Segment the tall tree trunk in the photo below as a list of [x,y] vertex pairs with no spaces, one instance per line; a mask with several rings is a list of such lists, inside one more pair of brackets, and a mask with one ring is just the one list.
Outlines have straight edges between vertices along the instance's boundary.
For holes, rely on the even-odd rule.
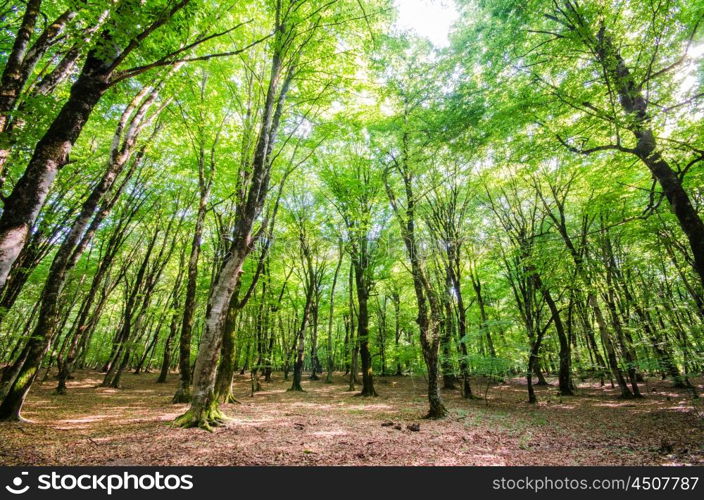
[[237,342],[237,321],[240,310],[237,304],[238,299],[237,292],[234,292],[228,309],[227,316],[225,320],[221,353],[216,379],[215,390],[215,396],[218,401],[224,403],[230,403],[236,401],[232,393],[232,386],[235,369],[236,345],[242,342]]
[[[91,53],[88,57],[81,75],[71,88],[70,97],[37,145],[27,168],[15,185],[5,204],[5,208],[0,218],[0,291],[4,288],[7,277],[12,266],[23,247],[30,229],[33,225],[57,173],[68,161],[69,154],[93,109],[108,87],[107,74],[104,62]],[[42,348],[36,348],[37,355],[41,352]]]
[[474,398],[471,387],[469,365],[469,353],[467,347],[467,328],[466,311],[463,298],[458,281],[454,281],[454,287],[457,299],[458,331],[457,329],[458,343],[460,354],[460,371],[462,378],[462,396],[467,399]]
[[7,58],[3,72],[0,80],[0,188],[4,183],[4,167],[9,155],[10,140],[6,133],[10,120],[10,115],[14,108],[21,91],[25,84],[28,74],[23,69],[26,55],[30,47],[31,39],[41,7],[41,0],[29,0],[26,5],[25,11],[19,28],[16,34],[13,46]]
[[[42,359],[56,333],[59,319],[59,299],[69,273],[85,250],[95,234],[99,225],[111,209],[114,201],[106,203],[105,207],[96,214],[96,210],[108,191],[112,188],[114,182],[131,155],[132,149],[143,124],[144,115],[155,95],[140,103],[135,100],[129,109],[137,109],[132,121],[133,126],[126,137],[122,137],[123,128],[130,116],[125,113],[116,133],[117,142],[111,153],[110,161],[100,181],[94,188],[84,203],[79,214],[54,258],[42,292],[39,320],[28,342],[29,352],[22,367],[0,406],[0,419],[19,420],[21,407],[35,377]],[[138,97],[141,102],[142,93]]]
[[333,383],[334,358],[333,332],[334,312],[334,306],[335,292],[338,276],[342,263],[343,255],[342,246],[341,243],[338,247],[338,260],[333,277],[330,294],[329,304],[327,342],[327,373],[325,381],[327,383]]
[[[180,0],[170,5],[168,10],[161,12],[158,18],[125,42],[123,48],[117,45],[113,36],[114,24],[104,29],[97,44],[89,51],[80,74],[71,88],[69,97],[36,146],[26,169],[5,201],[4,210],[0,216],[0,293],[4,287],[11,268],[25,244],[31,229],[59,170],[68,163],[71,150],[96,105],[112,83],[111,78],[116,69],[150,34],[163,25],[188,4],[191,0]],[[117,6],[117,11],[132,8],[123,4]]]
[[396,369],[395,376],[403,376],[400,352],[400,340],[402,331],[400,321],[400,295],[395,289],[392,295],[392,299],[394,310],[394,337],[396,361]]
[[310,380],[319,380],[318,373],[322,373],[322,370],[318,354],[318,322],[319,300],[319,294],[315,292],[314,303],[312,304],[311,317],[311,371]]
[[369,291],[369,286],[366,279],[366,271],[358,259],[352,259],[356,261],[354,266],[357,297],[358,316],[357,321],[357,339],[361,363],[362,377],[362,385],[361,396],[377,396],[374,386],[373,379],[373,374],[371,353],[369,347],[369,311],[368,307]]
[[[534,278],[538,287],[550,310],[557,334],[560,347],[559,354],[559,390],[561,395],[566,396],[574,395],[572,388],[573,386],[571,378],[571,348],[559,310],[550,292],[546,287],[538,273],[534,273]],[[533,366],[537,368],[534,361]]]
[[180,303],[179,299],[182,275],[179,271],[179,275],[176,278],[172,295],[171,310],[172,308],[171,319],[169,329],[169,334],[164,343],[162,361],[159,375],[155,383],[165,383],[167,379],[168,373],[171,365],[172,345],[173,340],[178,333],[179,322],[180,314],[179,316]]
[[480,326],[487,344],[488,353],[490,357],[496,357],[496,353],[488,324],[488,316],[486,312],[486,307],[483,294],[482,293],[482,284],[476,272],[472,272],[471,275],[472,283],[479,308],[480,313],[481,327]]
[[257,238],[253,233],[254,224],[262,211],[268,190],[271,172],[271,157],[288,91],[294,74],[292,67],[283,79],[284,65],[281,55],[293,38],[285,25],[276,26],[275,50],[272,56],[271,72],[262,115],[262,121],[249,176],[249,185],[237,208],[232,241],[227,255],[212,285],[205,320],[205,330],[201,339],[194,371],[191,405],[187,412],[176,419],[176,424],[183,427],[200,427],[206,429],[224,422],[224,416],[219,410],[215,392],[216,373],[223,336],[223,328],[230,300],[240,280],[245,260],[252,251]]
[[13,46],[5,65],[0,81],[0,133],[5,131],[9,116],[24,84],[22,80],[22,68],[25,57],[28,50],[38,15],[40,14],[41,0],[29,0],[26,4],[25,12],[15,38]]
[[210,190],[210,182],[206,185],[201,181],[200,196],[196,222],[191,243],[190,258],[189,256],[186,290],[186,296],[184,302],[183,316],[179,346],[179,384],[177,390],[172,399],[172,403],[188,403],[191,398],[191,342],[196,305],[196,293],[198,274],[198,267],[203,229],[207,208],[207,202]]
[[77,10],[68,9],[47,25],[31,46],[29,44],[40,8],[41,0],[29,0],[23,19],[11,52],[0,80],[0,188],[4,182],[3,170],[11,149],[13,141],[12,137],[13,121],[9,119],[12,112],[16,110],[18,101],[22,98],[22,93],[38,62],[62,32],[67,25],[77,14]]
[[[593,46],[596,58],[603,67],[608,84],[612,85],[619,97],[619,102],[624,112],[633,119],[629,121],[628,128],[636,139],[636,145],[632,152],[645,164],[659,184],[688,240],[694,258],[693,265],[704,287],[704,223],[697,212],[683,186],[680,178],[657,148],[657,143],[653,131],[649,128],[651,124],[650,117],[647,111],[648,101],[643,94],[641,86],[637,84],[631,72],[603,23],[596,36],[589,34],[586,43]],[[583,37],[587,33],[579,32]]]
[[[387,194],[393,208],[400,227],[409,260],[411,264],[411,274],[413,282],[418,312],[416,321],[419,326],[422,351],[428,374],[428,394],[429,410],[426,418],[442,418],[447,415],[447,411],[441,399],[438,388],[438,355],[440,344],[440,328],[442,315],[441,302],[425,273],[421,256],[418,251],[415,228],[415,206],[416,200],[413,188],[413,178],[404,160],[396,166],[402,178],[405,196],[405,207],[401,206],[388,180],[385,183]],[[403,144],[405,152],[405,135]]]
[[455,375],[451,356],[452,348],[452,339],[454,335],[455,326],[453,309],[451,300],[452,280],[450,274],[449,266],[446,270],[445,283],[445,292],[443,296],[444,315],[442,327],[441,344],[442,353],[441,362],[443,382],[443,389],[450,390],[456,389],[457,378]]

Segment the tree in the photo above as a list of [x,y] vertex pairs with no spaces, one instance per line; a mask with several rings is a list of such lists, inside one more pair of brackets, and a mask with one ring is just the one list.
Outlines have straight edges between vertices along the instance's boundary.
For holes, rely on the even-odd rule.
[[[379,256],[379,247],[386,219],[383,207],[380,203],[380,195],[383,189],[380,175],[375,170],[370,159],[361,155],[356,155],[345,158],[346,168],[341,171],[327,166],[323,173],[323,179],[331,193],[331,200],[344,223],[346,250],[350,256],[351,274],[350,280],[353,280],[356,297],[356,340],[361,360],[362,384],[361,396],[377,396],[374,386],[372,360],[369,345],[369,298],[374,285],[374,276],[376,265],[376,260]],[[353,381],[355,370],[353,366],[351,377]]]
[[[231,32],[235,27],[221,33],[202,36],[180,48],[163,54],[156,61],[130,68],[120,69],[130,55],[145,44],[148,38],[174,18],[189,4],[190,0],[181,0],[166,6],[158,6],[153,9],[141,9],[138,2],[122,2],[111,14],[103,30],[87,55],[81,72],[72,87],[69,97],[45,133],[37,143],[26,169],[4,201],[4,209],[0,218],[0,291],[4,286],[11,268],[25,244],[29,232],[57,174],[69,161],[70,153],[93,110],[107,90],[119,82],[134,77],[158,66],[171,66],[185,62],[215,57],[215,54],[188,58],[181,57],[184,53],[213,38]],[[113,33],[128,25],[138,28],[126,32],[124,39],[115,39]],[[235,55],[247,49],[243,48],[218,55]],[[141,19],[144,23],[137,23],[135,19]]]

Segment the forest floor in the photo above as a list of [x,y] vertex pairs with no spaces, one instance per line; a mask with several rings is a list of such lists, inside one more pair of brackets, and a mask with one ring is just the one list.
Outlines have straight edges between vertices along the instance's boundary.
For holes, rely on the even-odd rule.
[[[539,405],[528,405],[525,384],[517,379],[489,387],[487,400],[463,400],[458,391],[442,391],[450,414],[446,419],[435,421],[421,419],[427,407],[423,376],[377,377],[375,383],[379,398],[361,398],[346,390],[347,383],[338,373],[333,384],[304,380],[304,393],[286,392],[289,384],[277,373],[273,382],[262,384],[263,391],[249,396],[249,376],[239,376],[234,387],[240,403],[223,406],[231,420],[211,433],[197,429],[174,429],[170,424],[187,406],[169,404],[178,376],[171,375],[168,384],[154,384],[156,374],[123,375],[123,389],[97,388],[102,379],[100,373],[83,371],[70,382],[68,396],[53,395],[54,381],[50,379],[33,389],[22,413],[29,423],[0,423],[0,465],[563,465],[659,465],[704,464],[704,402],[691,400],[685,392],[672,389],[670,383],[650,380],[641,387],[646,399],[634,401],[618,400],[613,389],[583,382],[576,397],[559,398],[555,386],[537,388]],[[475,381],[475,391],[483,396],[486,385]]]

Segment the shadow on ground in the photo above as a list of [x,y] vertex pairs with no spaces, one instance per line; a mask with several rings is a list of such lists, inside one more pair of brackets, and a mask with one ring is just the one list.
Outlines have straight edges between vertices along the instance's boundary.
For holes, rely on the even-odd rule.
[[[52,394],[55,383],[50,380],[35,388],[28,398],[23,415],[33,423],[0,423],[0,465],[651,465],[704,464],[704,403],[691,401],[687,393],[672,389],[668,382],[649,382],[642,386],[647,398],[637,401],[620,401],[613,389],[583,382],[576,397],[560,398],[554,386],[538,388],[539,405],[526,404],[525,386],[519,379],[489,387],[487,400],[464,400],[457,391],[442,391],[451,415],[440,422],[421,419],[426,409],[425,382],[422,377],[377,377],[378,398],[361,398],[346,390],[347,382],[339,373],[332,384],[305,380],[303,393],[285,392],[289,385],[278,373],[272,383],[262,383],[263,391],[250,397],[248,376],[237,377],[235,393],[241,404],[223,405],[231,420],[211,434],[202,430],[173,428],[169,423],[187,407],[170,404],[178,376],[171,375],[168,384],[154,384],[156,374],[124,375],[122,389],[97,388],[102,376],[97,372],[78,372],[65,397]],[[476,392],[483,395],[486,386],[477,381]],[[408,429],[419,423],[420,431]]]

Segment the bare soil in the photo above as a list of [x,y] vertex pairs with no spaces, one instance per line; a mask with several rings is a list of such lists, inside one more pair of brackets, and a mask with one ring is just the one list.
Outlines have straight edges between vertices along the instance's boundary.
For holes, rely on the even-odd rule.
[[[650,380],[641,387],[646,399],[631,401],[619,400],[615,390],[592,383],[581,383],[576,397],[560,398],[554,386],[537,388],[539,405],[528,405],[524,382],[517,379],[489,387],[487,400],[463,400],[458,391],[443,391],[443,398],[451,414],[446,419],[434,421],[422,419],[427,407],[423,376],[376,377],[377,398],[362,398],[347,390],[347,381],[338,373],[333,384],[304,380],[305,393],[285,391],[291,385],[276,373],[272,383],[262,383],[263,390],[250,397],[249,376],[239,376],[234,389],[240,404],[223,405],[229,421],[211,433],[202,430],[173,428],[170,421],[185,411],[186,405],[169,404],[176,387],[176,375],[171,375],[168,384],[155,384],[156,374],[123,375],[123,389],[97,388],[102,379],[100,373],[83,371],[69,382],[67,396],[53,395],[55,383],[51,378],[31,391],[23,413],[29,423],[0,423],[0,465],[661,465],[704,464],[704,404],[665,382]],[[486,385],[476,380],[475,391],[483,397]]]

